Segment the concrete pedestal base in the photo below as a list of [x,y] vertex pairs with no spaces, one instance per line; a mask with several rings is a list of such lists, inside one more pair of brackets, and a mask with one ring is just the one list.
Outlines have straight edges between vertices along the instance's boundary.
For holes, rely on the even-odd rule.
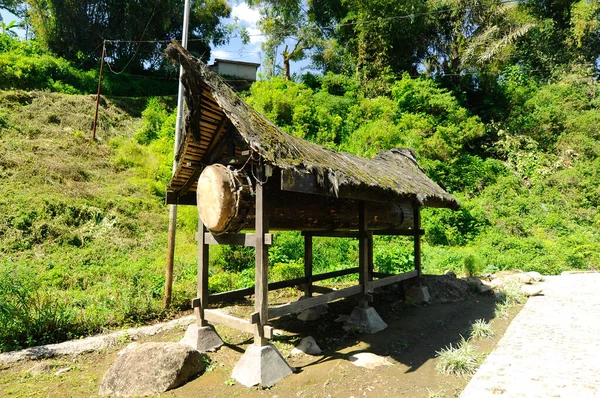
[[293,373],[292,369],[281,355],[275,346],[269,344],[265,346],[261,347],[254,345],[250,345],[245,352],[234,368],[231,376],[238,382],[243,385],[249,387],[259,384],[262,386],[269,386],[273,385],[285,377]]
[[406,298],[411,300],[417,303],[428,303],[431,299],[430,295],[426,286],[418,287],[420,286],[411,286],[406,292]]
[[362,332],[372,334],[376,333],[387,328],[387,325],[378,314],[373,307],[361,308],[363,307],[355,307],[352,312],[347,322],[351,326],[355,327],[361,330]]
[[215,351],[224,344],[222,340],[212,326],[207,326],[201,327],[195,324],[189,325],[183,338],[180,343],[188,345],[200,352],[205,353],[203,352]]

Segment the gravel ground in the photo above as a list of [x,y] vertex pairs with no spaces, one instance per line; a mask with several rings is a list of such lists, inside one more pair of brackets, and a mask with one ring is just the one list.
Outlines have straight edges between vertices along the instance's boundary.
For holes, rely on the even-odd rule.
[[548,277],[544,283],[544,290],[540,296],[531,297],[521,311],[515,318],[493,352],[486,359],[461,395],[462,398],[503,397],[563,397],[567,398],[600,397],[600,273],[580,273]]

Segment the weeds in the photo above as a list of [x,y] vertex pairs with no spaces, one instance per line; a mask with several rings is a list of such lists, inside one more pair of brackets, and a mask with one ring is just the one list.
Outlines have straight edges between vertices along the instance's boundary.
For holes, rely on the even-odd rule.
[[509,306],[519,304],[523,304],[527,301],[527,296],[521,291],[521,286],[517,281],[512,281],[505,284],[505,285],[499,293],[499,301]]
[[436,366],[437,370],[443,374],[463,376],[473,374],[479,366],[481,361],[481,355],[477,353],[475,346],[461,336],[461,340],[458,345],[454,346],[450,345],[436,353],[439,358],[438,362]]
[[495,306],[494,316],[499,319],[508,319],[509,313],[508,315],[508,310],[511,306],[501,302],[497,302]]
[[493,337],[495,334],[491,325],[491,322],[487,322],[482,319],[477,319],[471,326],[471,335],[470,333],[471,338],[477,338],[481,339],[486,338],[488,339]]

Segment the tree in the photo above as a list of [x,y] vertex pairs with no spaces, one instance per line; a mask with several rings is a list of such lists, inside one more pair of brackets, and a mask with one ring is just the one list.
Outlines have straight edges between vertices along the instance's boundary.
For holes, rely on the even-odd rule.
[[[184,4],[184,0],[147,1],[133,0],[26,0],[30,8],[28,12],[37,39],[50,50],[66,59],[79,61],[91,53],[97,54],[91,60],[92,64],[96,63],[99,56],[98,48],[104,39],[136,41],[171,40],[181,36]],[[193,2],[190,20],[190,50],[209,55],[209,43],[221,44],[227,39],[228,27],[221,25],[221,18],[228,17],[231,10],[225,0],[202,0]],[[121,69],[129,65],[130,70],[141,70],[160,67],[162,59],[160,52],[162,47],[154,43],[114,43],[109,44],[107,55],[114,67]]]
[[[307,50],[315,46],[319,39],[320,35],[308,12],[304,7],[301,0],[247,0],[249,5],[260,9],[260,17],[257,26],[266,36],[266,40],[261,44],[267,55],[267,63],[270,67],[272,75],[276,65],[277,54],[279,47],[284,46],[282,51],[283,65],[283,75],[287,80],[291,80],[290,61],[298,61],[305,58]],[[290,47],[289,41],[295,42]]]

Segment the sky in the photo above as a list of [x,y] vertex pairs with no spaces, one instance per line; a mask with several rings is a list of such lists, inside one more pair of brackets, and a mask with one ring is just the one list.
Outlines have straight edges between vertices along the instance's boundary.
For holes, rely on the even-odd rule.
[[[232,8],[231,18],[224,20],[225,24],[237,22],[241,26],[245,27],[250,37],[250,43],[246,45],[243,44],[240,38],[232,38],[227,45],[215,47],[211,52],[211,63],[216,58],[252,62],[262,64],[258,71],[263,73],[262,63],[264,52],[261,48],[264,37],[256,26],[260,16],[258,10],[249,8],[247,4],[243,1],[227,0]],[[301,74],[309,70],[310,60],[304,60],[299,62],[292,62],[290,66],[291,74],[296,73]],[[294,41],[289,41],[290,47],[293,47]],[[278,64],[282,66],[282,60],[278,58]]]
[[[245,27],[250,37],[250,43],[244,45],[241,39],[236,37],[232,38],[228,44],[212,48],[211,55],[211,64],[216,58],[257,63],[262,64],[258,72],[264,72],[262,65],[264,53],[261,48],[264,37],[257,28],[256,25],[260,16],[258,10],[249,8],[245,2],[237,0],[228,0],[232,10],[231,18],[223,20],[224,25],[236,22],[241,26]],[[291,72],[301,74],[308,70],[310,63],[309,59],[298,62],[292,62],[290,66]],[[18,18],[4,10],[0,10],[3,22],[7,23]],[[15,31],[23,38],[25,33],[23,29],[19,29]],[[277,62],[282,65],[281,58]],[[295,43],[289,42],[292,46]]]

